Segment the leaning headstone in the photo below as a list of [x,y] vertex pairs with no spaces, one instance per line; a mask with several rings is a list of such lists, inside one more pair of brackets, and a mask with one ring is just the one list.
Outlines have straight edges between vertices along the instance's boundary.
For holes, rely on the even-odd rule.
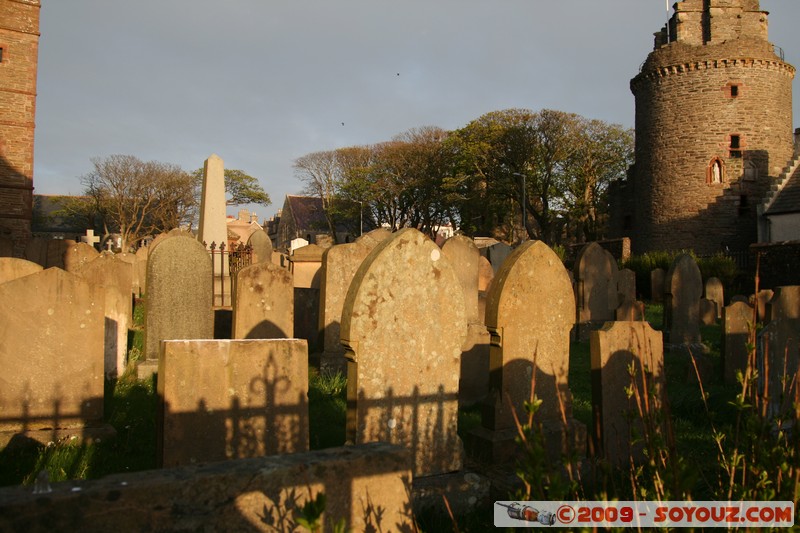
[[236,277],[236,290],[233,309],[233,339],[273,339],[294,337],[294,292],[291,273],[268,262],[262,262],[246,267],[239,271]]
[[743,302],[736,302],[722,309],[722,357],[724,381],[726,385],[737,385],[736,375],[739,370],[744,374],[748,359],[748,345],[751,329],[756,326],[753,322],[754,314],[751,306]]
[[43,270],[41,266],[30,261],[22,259],[9,257],[0,257],[0,284],[22,277],[39,272]]
[[132,323],[132,303],[131,292],[133,276],[133,265],[120,259],[116,256],[104,254],[94,260],[85,264],[76,273],[90,284],[99,286],[102,290],[104,297],[104,349],[105,373],[107,377],[112,378],[120,376],[125,370],[127,355],[128,331]]
[[576,259],[573,270],[575,282],[576,318],[579,338],[585,338],[585,333],[604,323],[615,319],[615,311],[619,305],[617,290],[618,269],[616,261],[613,256],[595,241],[584,246],[579,253]]
[[655,303],[659,303],[663,302],[664,292],[664,282],[666,274],[664,270],[660,268],[652,270],[650,275],[651,287],[651,298]]
[[[592,332],[590,344],[591,353],[593,426],[592,435],[596,450],[614,465],[630,464],[631,458],[636,462],[643,458],[643,447],[641,437],[652,431],[661,431],[657,422],[663,416],[659,412],[665,391],[664,380],[662,335],[660,331],[653,330],[647,322],[615,322],[606,324],[601,330]],[[628,390],[637,392],[629,395]],[[647,420],[642,420],[642,412]],[[649,434],[650,439],[656,435]]]
[[154,371],[158,357],[161,340],[184,339],[213,339],[214,327],[211,270],[211,260],[204,246],[190,237],[175,236],[164,240],[149,253],[146,278],[145,323],[145,350],[146,364],[139,369],[140,376]]
[[0,373],[3,377],[0,395],[0,432],[5,433],[1,448],[10,436],[20,433],[37,440],[54,441],[69,435],[91,437],[91,428],[102,427],[104,390],[103,367],[103,299],[99,289],[76,276],[57,268],[51,268],[4,283],[0,287],[0,365]]
[[64,253],[63,257],[64,263],[64,269],[69,272],[76,273],[87,263],[96,259],[100,256],[100,253],[92,246],[86,243],[81,242],[70,246]]
[[701,298],[699,302],[699,315],[700,325],[709,326],[716,324],[717,318],[717,302],[706,298]]
[[694,259],[689,254],[683,254],[675,258],[665,278],[664,325],[664,330],[667,334],[667,342],[676,345],[685,345],[700,343],[699,316],[699,307],[703,289],[701,273]]
[[253,258],[253,263],[268,262],[272,261],[273,246],[268,234],[262,229],[253,232],[249,237],[247,243],[252,248]]
[[721,280],[715,277],[710,277],[705,284],[705,298],[716,303],[717,314],[716,318],[721,318],[721,311],[724,306],[724,289]]
[[309,447],[308,395],[308,355],[306,341],[295,339],[274,340],[200,340],[166,341],[162,344],[157,383],[159,397],[157,455],[159,465],[166,468],[197,463],[307,451]]
[[341,338],[348,351],[348,439],[356,443],[383,441],[406,446],[413,455],[415,477],[459,470],[462,463],[462,443],[457,433],[459,361],[467,327],[461,286],[453,268],[435,243],[417,230],[408,228],[400,231],[377,246],[360,266],[348,292],[342,314]]
[[572,397],[568,385],[570,334],[574,321],[575,306],[572,286],[567,272],[557,254],[541,241],[528,241],[517,248],[508,258],[494,280],[487,304],[486,325],[491,334],[490,357],[491,362],[490,395],[484,407],[481,427],[475,431],[475,449],[495,461],[504,461],[514,457],[517,451],[514,440],[516,436],[515,413],[520,421],[527,419],[524,403],[530,400],[532,383],[535,376],[535,394],[542,402],[536,414],[537,421],[541,423],[548,457],[554,458],[574,450],[582,451],[585,440],[585,426],[572,419]]

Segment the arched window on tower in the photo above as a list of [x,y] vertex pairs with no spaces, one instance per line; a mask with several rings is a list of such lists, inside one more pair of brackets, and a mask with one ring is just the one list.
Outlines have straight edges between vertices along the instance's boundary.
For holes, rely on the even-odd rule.
[[722,160],[718,157],[715,157],[710,160],[707,170],[706,180],[708,184],[719,184],[723,183],[724,179],[724,168]]

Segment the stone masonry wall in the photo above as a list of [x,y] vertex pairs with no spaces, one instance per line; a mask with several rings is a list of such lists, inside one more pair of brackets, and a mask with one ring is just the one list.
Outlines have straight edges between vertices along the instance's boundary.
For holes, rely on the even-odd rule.
[[26,243],[30,237],[32,209],[34,129],[39,30],[40,0],[0,0],[0,48],[2,52],[0,59],[0,237],[10,238],[14,245],[14,255],[22,257]]

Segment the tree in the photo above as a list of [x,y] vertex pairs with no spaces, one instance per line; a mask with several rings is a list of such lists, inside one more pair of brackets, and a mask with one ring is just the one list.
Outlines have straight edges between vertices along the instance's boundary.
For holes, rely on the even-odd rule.
[[[259,205],[268,206],[272,203],[270,196],[264,190],[259,183],[258,179],[241,170],[225,168],[224,173],[225,189],[230,198],[226,200],[226,205],[259,204]],[[197,193],[198,203],[204,175],[202,167],[194,171],[192,174],[197,184]]]
[[124,250],[146,235],[175,228],[192,218],[195,207],[195,183],[192,177],[177,165],[153,161],[144,162],[131,155],[113,155],[106,158],[92,158],[94,170],[81,178],[86,196],[90,197],[103,216],[106,233],[113,231],[121,235]]

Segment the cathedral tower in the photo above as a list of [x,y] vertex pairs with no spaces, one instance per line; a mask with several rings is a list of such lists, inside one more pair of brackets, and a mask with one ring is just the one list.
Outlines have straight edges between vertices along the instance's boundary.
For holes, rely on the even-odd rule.
[[40,0],[0,0],[0,241],[12,242],[13,255],[21,257],[31,234],[33,169],[34,130],[38,52]]
[[796,70],[783,60],[783,52],[768,41],[768,13],[760,9],[759,0],[685,0],[677,2],[668,26],[655,35],[655,47],[630,83],[635,99],[635,163],[629,174],[629,180],[611,193],[615,202],[612,232],[632,237],[634,252],[691,248],[702,255],[723,250],[742,250],[757,240],[756,205],[793,155],[792,108],[792,81]]

